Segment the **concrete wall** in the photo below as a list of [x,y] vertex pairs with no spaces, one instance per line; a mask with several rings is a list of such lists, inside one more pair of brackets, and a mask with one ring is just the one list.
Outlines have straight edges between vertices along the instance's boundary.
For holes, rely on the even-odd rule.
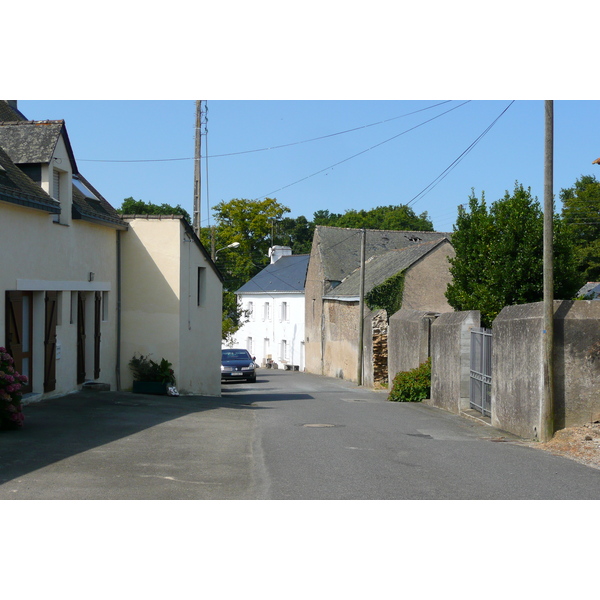
[[[493,323],[492,380],[492,425],[525,438],[536,438],[540,427],[540,409],[543,393],[543,302],[505,307]],[[554,372],[555,378],[554,401],[554,430],[585,423],[600,417],[600,304],[596,301],[554,301],[554,308]]]
[[408,309],[403,308],[390,317],[388,336],[388,373],[389,381],[392,382],[397,373],[411,370],[426,361],[430,352],[430,333],[431,325],[438,313]]
[[480,325],[480,311],[465,311],[463,312],[445,313],[440,315],[433,324],[431,328],[431,344],[432,370],[431,401],[433,405],[454,413],[458,413],[469,408],[470,335],[471,330]]

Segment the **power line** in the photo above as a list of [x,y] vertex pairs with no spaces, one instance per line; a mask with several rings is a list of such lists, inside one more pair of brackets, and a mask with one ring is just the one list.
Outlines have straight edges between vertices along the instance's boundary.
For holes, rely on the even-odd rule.
[[[438,107],[451,101],[444,101],[433,105],[394,117],[373,123],[338,132],[332,133],[317,137],[290,143],[256,149],[206,156],[206,158],[216,158],[232,156],[266,151],[298,145],[329,138],[382,124]],[[118,163],[169,162],[195,160],[195,157],[186,157],[182,158],[152,159],[134,159],[128,160],[106,159],[76,159],[80,162],[105,162]]]
[[515,101],[513,100],[487,128],[476,139],[467,149],[460,154],[458,158],[454,161],[436,178],[420,192],[409,201],[406,205],[409,206],[413,203],[415,203],[440,183],[462,160],[492,128],[495,124],[505,113]]
[[254,199],[257,200],[267,197],[289,187],[313,177],[359,156],[395,139],[436,119],[470,102],[471,101],[466,101],[444,112],[402,132],[362,151],[314,173],[259,197]]

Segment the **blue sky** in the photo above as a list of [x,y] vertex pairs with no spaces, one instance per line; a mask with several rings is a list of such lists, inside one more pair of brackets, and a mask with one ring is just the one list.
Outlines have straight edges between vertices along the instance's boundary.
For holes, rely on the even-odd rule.
[[[408,202],[417,213],[428,212],[436,230],[451,231],[459,204],[466,203],[473,187],[478,196],[483,190],[489,203],[503,196],[506,190],[512,191],[515,181],[525,184],[543,204],[544,142],[544,101],[540,100],[434,100],[298,100],[207,100],[207,132],[203,144],[202,183],[201,224],[213,223],[210,207],[233,198],[274,197],[290,209],[289,216],[304,215],[310,220],[320,208],[335,212]],[[194,158],[195,100],[55,101],[19,101],[19,107],[28,119],[64,119],[80,170],[115,207],[129,196],[149,202],[179,204],[192,214]],[[600,101],[557,100],[554,104],[555,127],[554,190],[557,197],[561,188],[571,186],[582,174],[595,174],[599,167],[591,162],[600,156]]]

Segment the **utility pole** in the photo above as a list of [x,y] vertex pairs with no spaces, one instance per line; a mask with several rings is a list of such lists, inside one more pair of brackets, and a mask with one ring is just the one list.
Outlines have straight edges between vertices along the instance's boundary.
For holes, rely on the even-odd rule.
[[358,354],[357,377],[358,386],[363,384],[363,371],[364,349],[364,333],[363,329],[364,313],[364,306],[365,270],[365,258],[366,236],[366,231],[363,227],[361,231],[360,272],[359,301],[359,324],[358,331],[359,335],[358,344]]
[[201,141],[202,105],[202,101],[196,100],[195,140],[194,184],[193,222],[193,229],[197,236],[199,236],[200,224],[200,210],[201,188]]
[[205,101],[197,100],[196,103],[195,136],[195,154],[194,177],[194,196],[193,219],[193,230],[199,238],[201,223],[201,169],[202,147],[202,136],[207,134],[207,115],[208,109]]
[[544,307],[543,328],[544,363],[542,404],[540,408],[540,425],[538,434],[539,440],[543,442],[551,439],[554,433],[554,367],[553,360],[554,338],[554,287],[553,264],[553,215],[554,211],[553,180],[553,101],[545,101],[545,143],[544,176],[543,270],[543,303]]

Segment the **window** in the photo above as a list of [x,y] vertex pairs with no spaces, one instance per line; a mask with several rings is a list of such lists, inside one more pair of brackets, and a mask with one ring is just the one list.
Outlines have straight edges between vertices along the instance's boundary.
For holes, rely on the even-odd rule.
[[285,340],[281,340],[281,349],[280,347],[281,360],[286,360],[287,358],[287,341]]
[[263,345],[264,350],[263,355],[264,353],[265,358],[271,358],[270,351],[270,339],[268,338],[264,338]]
[[246,345],[248,352],[252,354],[253,350],[253,342],[252,337],[248,337],[247,339],[247,343]]
[[282,302],[281,305],[281,321],[288,321],[289,319],[288,310],[288,306],[287,302]]
[[264,305],[264,313],[263,320],[268,321],[270,320],[270,304],[269,302],[265,302]]
[[202,267],[198,267],[197,278],[197,305],[201,306],[205,303],[206,295],[206,281],[205,283],[206,275],[206,268]]
[[252,321],[254,320],[253,307],[253,303],[252,301],[248,301],[246,311],[247,309],[247,318]]

